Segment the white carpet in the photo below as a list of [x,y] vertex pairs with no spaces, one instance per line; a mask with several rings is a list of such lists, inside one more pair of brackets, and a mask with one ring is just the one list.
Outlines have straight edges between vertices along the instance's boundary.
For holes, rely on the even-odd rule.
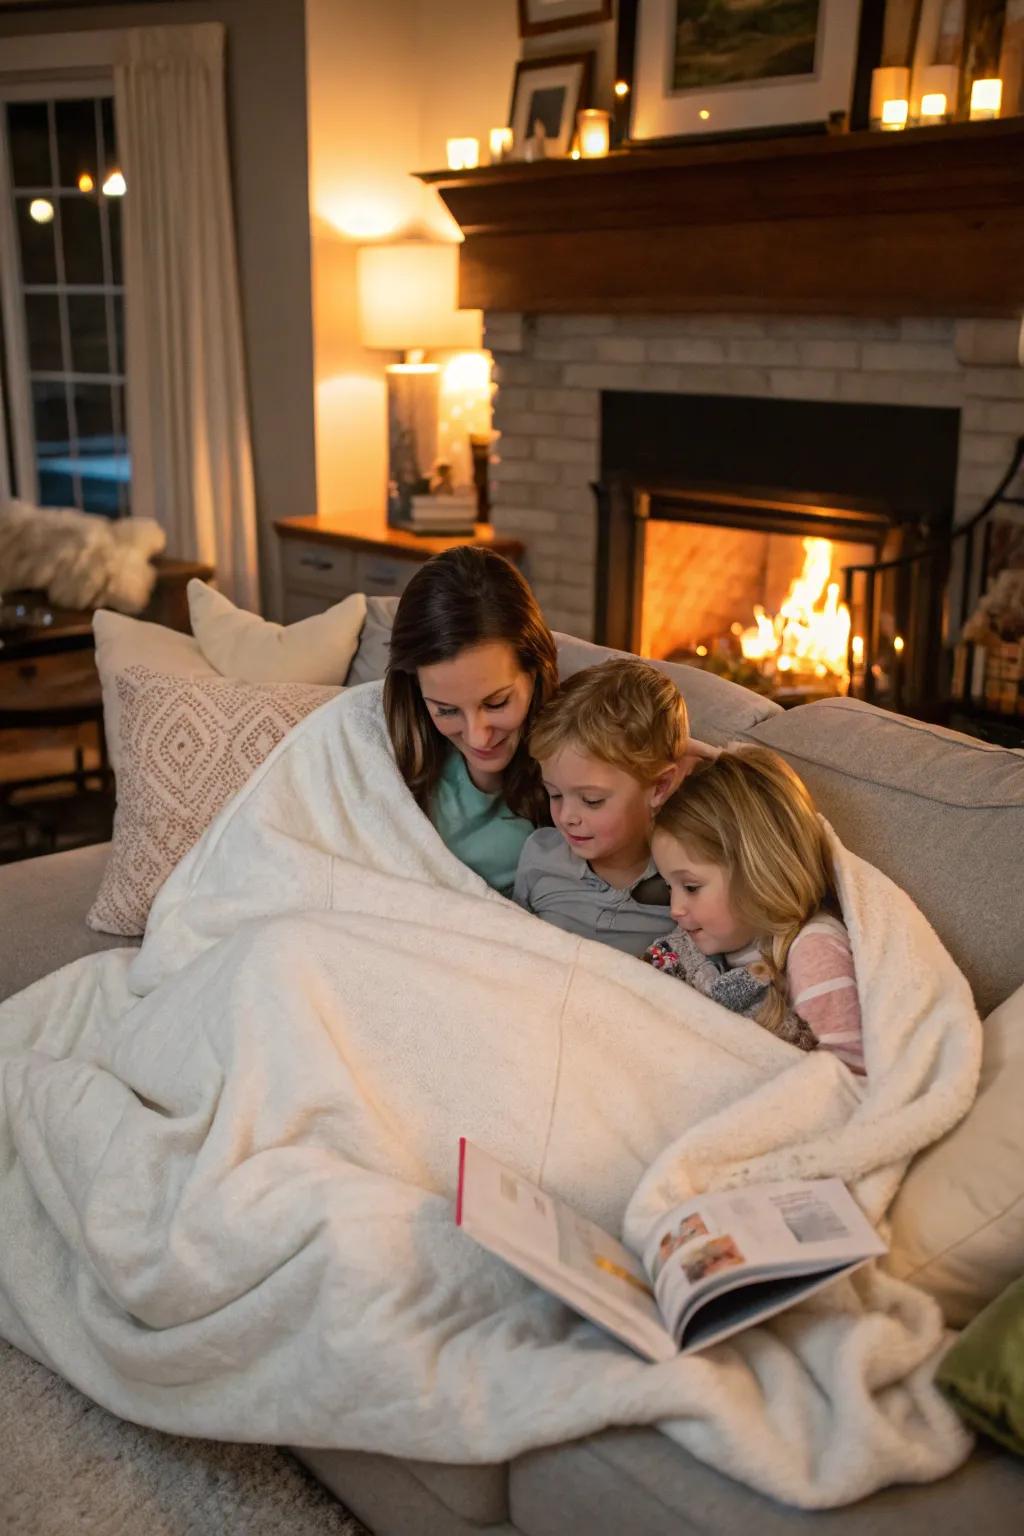
[[209,1536],[367,1536],[366,1529],[288,1455],[271,1447],[179,1438],[129,1424],[105,1412],[58,1377],[0,1341],[0,1536]]

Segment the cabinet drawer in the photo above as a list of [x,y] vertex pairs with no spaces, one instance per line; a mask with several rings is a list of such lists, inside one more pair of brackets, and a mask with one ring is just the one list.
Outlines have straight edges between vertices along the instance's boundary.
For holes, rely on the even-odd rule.
[[286,625],[295,623],[326,611],[334,605],[335,599],[333,595],[327,593],[319,594],[286,588],[283,597],[283,621]]
[[355,590],[378,596],[400,594],[421,565],[419,561],[392,558],[388,556],[368,553],[356,556],[354,576]]
[[282,541],[282,566],[285,585],[289,587],[300,587],[324,592],[339,601],[351,592],[359,589],[354,577],[357,558],[350,549],[314,542],[288,539]]

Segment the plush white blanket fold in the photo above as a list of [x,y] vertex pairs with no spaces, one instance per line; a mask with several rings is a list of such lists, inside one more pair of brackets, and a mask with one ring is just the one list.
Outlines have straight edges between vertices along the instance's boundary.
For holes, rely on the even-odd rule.
[[174,873],[156,900],[142,950],[93,956],[47,978],[0,1007],[0,1333],[121,1416],[172,1431],[225,1438],[358,1448],[447,1461],[489,1461],[616,1424],[654,1422],[701,1458],[779,1498],[812,1508],[847,1502],[891,1481],[938,1478],[961,1461],[969,1443],[930,1382],[943,1331],[935,1304],[872,1266],[796,1310],[698,1357],[647,1365],[478,1248],[452,1222],[457,1136],[464,1134],[636,1243],[666,1205],[703,1188],[792,1175],[840,1174],[879,1221],[909,1157],[963,1115],[975,1089],[981,1038],[968,987],[921,914],[882,874],[835,847],[863,999],[869,1079],[861,1085],[825,1052],[806,1055],[639,962],[547,926],[499,898],[448,853],[397,777],[383,725],[379,685],[367,685],[323,707],[285,740]]

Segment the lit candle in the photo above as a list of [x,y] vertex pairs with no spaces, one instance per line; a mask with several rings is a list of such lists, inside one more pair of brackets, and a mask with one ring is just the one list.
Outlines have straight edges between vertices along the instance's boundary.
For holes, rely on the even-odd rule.
[[599,109],[583,109],[577,115],[580,154],[584,158],[594,158],[606,156],[609,152],[610,132],[610,113]]
[[921,94],[917,121],[922,125],[927,125],[945,122],[952,117],[957,100],[959,85],[958,69],[956,65],[934,64],[922,70],[919,83]]
[[972,86],[970,104],[970,120],[981,120],[997,118],[1000,112],[1002,95],[1002,80],[997,78],[975,80]]
[[479,141],[473,137],[461,137],[447,139],[447,154],[448,168],[454,170],[469,169],[476,168],[479,164]]
[[909,70],[904,67],[883,67],[872,71],[870,118],[872,127],[886,131],[897,131],[906,127],[909,114]]
[[492,163],[500,163],[506,158],[512,149],[513,141],[512,129],[508,127],[499,127],[490,129],[489,138],[490,159]]

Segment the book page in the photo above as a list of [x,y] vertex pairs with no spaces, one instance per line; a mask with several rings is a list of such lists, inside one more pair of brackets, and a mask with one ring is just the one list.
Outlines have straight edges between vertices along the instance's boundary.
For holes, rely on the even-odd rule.
[[653,1279],[660,1309],[675,1336],[690,1314],[709,1297],[767,1277],[791,1277],[835,1270],[885,1252],[885,1246],[839,1179],[806,1181],[785,1181],[706,1195],[685,1203],[656,1224],[644,1249],[645,1266]]
[[462,1143],[460,1189],[457,1221],[473,1238],[648,1357],[661,1360],[675,1355],[676,1348],[664,1325],[648,1279],[638,1259],[612,1235],[467,1141]]

